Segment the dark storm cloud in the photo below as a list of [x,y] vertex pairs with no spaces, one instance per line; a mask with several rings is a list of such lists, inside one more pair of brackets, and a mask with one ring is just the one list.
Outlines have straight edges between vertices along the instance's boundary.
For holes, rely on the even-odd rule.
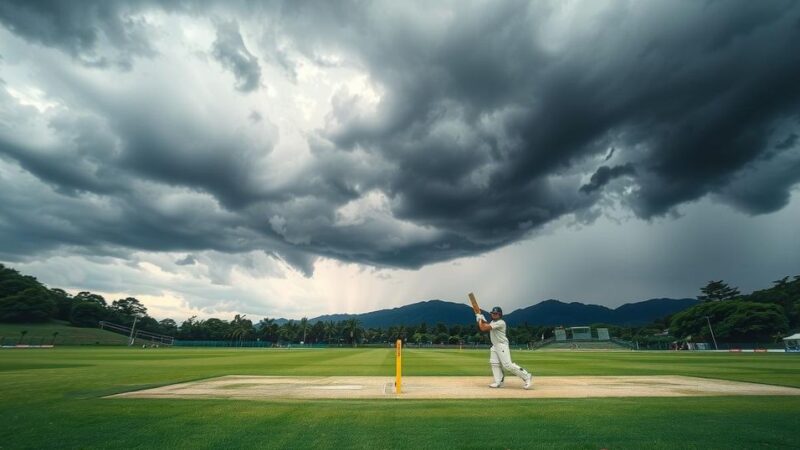
[[[49,121],[49,127],[58,137],[62,144],[56,149],[36,148],[16,139],[11,139],[7,136],[0,136],[0,156],[5,155],[16,160],[22,167],[64,195],[74,196],[81,192],[93,192],[105,195],[111,195],[124,192],[128,188],[116,178],[119,174],[118,170],[107,164],[108,153],[113,146],[114,136],[104,132],[102,126],[94,117],[73,117],[65,115],[56,115]],[[14,118],[8,124],[20,124],[32,119],[37,113],[33,107],[16,109]],[[13,101],[5,91],[0,91],[0,105],[7,105]]]
[[602,166],[592,175],[590,182],[580,187],[580,191],[589,194],[600,189],[614,179],[626,175],[635,175],[635,169],[632,164],[629,163],[624,165],[612,167]]
[[222,65],[233,73],[236,78],[236,89],[246,93],[258,89],[261,75],[261,70],[257,58],[250,53],[246,47],[239,30],[238,24],[234,22],[225,22],[217,24],[217,36],[213,46],[212,54]]
[[[547,188],[554,178],[563,178],[613,145],[622,168],[595,176],[630,174],[637,188],[624,199],[643,219],[664,214],[679,204],[714,193],[724,196],[734,191],[725,189],[766,152],[781,120],[800,113],[800,90],[795,82],[800,69],[800,32],[795,25],[800,8],[792,2],[726,2],[643,5],[612,3],[603,16],[608,22],[594,23],[588,31],[563,32],[552,41],[535,35],[556,13],[535,4],[507,2],[487,10],[464,8],[455,20],[443,25],[447,33],[415,29],[413,25],[399,21],[368,28],[363,33],[374,37],[355,50],[386,92],[376,118],[353,115],[350,104],[338,111],[334,104],[332,125],[323,134],[344,150],[360,146],[396,163],[397,172],[382,186],[396,200],[394,212],[402,218],[456,232],[470,241],[501,245],[520,237],[519,223],[538,225],[589,205],[567,191]],[[757,196],[738,196],[735,203],[746,212],[771,212],[783,205],[789,190],[800,178],[800,172],[786,173],[783,182]],[[786,145],[778,145],[777,150],[792,150]]]
[[[5,27],[29,41],[57,48],[69,54],[86,65],[104,67],[113,64],[123,68],[130,68],[134,57],[151,55],[153,51],[145,36],[146,30],[142,23],[134,18],[127,16],[128,11],[138,9],[144,2],[135,2],[131,4],[110,0],[70,2],[43,0],[32,1],[18,0],[0,1],[0,21]],[[114,51],[107,52],[99,47],[103,45],[110,45]]]
[[[277,127],[277,118],[251,108],[240,118],[227,117],[215,98],[211,107],[181,89],[179,78],[193,79],[170,66],[150,92],[108,94],[63,76],[53,85],[70,85],[89,113],[50,117],[47,124],[63,145],[37,147],[3,135],[0,152],[30,174],[74,198],[74,214],[57,208],[57,198],[47,203],[48,225],[6,214],[4,239],[13,239],[17,221],[44,235],[61,220],[71,225],[57,228],[69,245],[88,246],[94,240],[113,246],[151,250],[240,252],[260,248],[309,273],[317,256],[377,265],[411,267],[481,253],[520,240],[543,225],[564,216],[596,217],[604,196],[613,196],[644,219],[665,215],[682,204],[710,196],[751,215],[782,209],[800,178],[799,118],[800,4],[793,2],[593,2],[576,12],[559,2],[507,2],[496,3],[316,2],[195,4],[185,7],[193,19],[211,21],[217,29],[209,54],[236,78],[236,89],[250,93],[262,83],[262,65],[273,63],[295,84],[301,59],[321,71],[340,68],[362,72],[377,89],[379,100],[342,88],[332,96],[324,128],[306,131],[311,159],[287,181],[267,160],[281,133],[277,129],[256,145],[246,134],[247,127]],[[131,18],[139,3],[97,3],[81,9],[81,2],[5,3],[0,9],[3,26],[26,40],[60,49],[83,62],[100,60],[100,50],[109,46],[122,61],[145,52],[151,45],[136,32],[142,25]],[[248,49],[241,34],[244,29],[259,42]]]

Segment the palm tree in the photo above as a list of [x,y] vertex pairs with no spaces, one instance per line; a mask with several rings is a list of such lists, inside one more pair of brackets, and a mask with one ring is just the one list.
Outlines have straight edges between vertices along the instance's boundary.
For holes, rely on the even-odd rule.
[[25,335],[29,332],[26,330],[22,330],[21,333],[21,335],[19,343],[21,345],[23,342]]
[[370,328],[365,330],[364,334],[365,342],[368,343],[375,343],[380,341],[381,334],[381,330],[378,328]]
[[306,336],[308,328],[308,318],[306,317],[302,317],[300,321],[300,328],[302,332],[303,337],[302,340],[303,345],[306,341]]
[[230,324],[231,328],[229,333],[229,337],[240,342],[247,337],[252,331],[252,321],[245,319],[246,315],[242,315],[236,314],[234,318]]
[[359,320],[355,318],[352,318],[345,321],[345,329],[349,334],[351,342],[354,347],[356,346],[356,339],[360,331],[360,324]]
[[53,334],[52,346],[53,344],[54,346],[56,339],[57,335],[58,337],[59,332],[57,331],[56,330]]
[[241,328],[236,327],[238,328],[234,328],[228,333],[228,337],[235,341],[237,341],[240,343],[245,338],[247,331]]
[[275,323],[275,319],[267,318],[263,318],[259,323],[259,327],[261,336],[264,340],[273,342],[278,339],[278,327]]
[[329,345],[333,341],[336,336],[337,327],[336,323],[332,321],[324,322],[324,332],[326,340]]
[[295,341],[299,333],[300,329],[299,324],[293,320],[290,320],[282,326],[280,333],[283,338],[290,342]]
[[398,339],[402,339],[405,343],[407,336],[407,329],[405,325],[400,325],[398,328]]
[[324,321],[317,321],[314,325],[310,327],[308,338],[310,342],[315,343],[324,340]]

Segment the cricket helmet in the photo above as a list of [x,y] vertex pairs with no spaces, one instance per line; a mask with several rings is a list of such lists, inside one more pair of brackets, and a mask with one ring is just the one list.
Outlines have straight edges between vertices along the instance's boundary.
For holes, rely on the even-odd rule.
[[502,307],[496,306],[492,308],[491,313],[496,313],[500,315],[502,318],[503,314]]

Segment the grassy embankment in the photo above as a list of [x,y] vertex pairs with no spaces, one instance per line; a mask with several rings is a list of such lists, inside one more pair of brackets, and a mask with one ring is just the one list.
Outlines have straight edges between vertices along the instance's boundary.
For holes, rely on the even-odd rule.
[[[60,345],[126,345],[129,340],[126,336],[97,328],[88,328],[74,327],[60,321],[54,321],[49,323],[37,324],[0,324],[0,343],[7,345],[14,345],[18,343],[33,345],[51,344]],[[23,336],[22,331],[27,331]]]

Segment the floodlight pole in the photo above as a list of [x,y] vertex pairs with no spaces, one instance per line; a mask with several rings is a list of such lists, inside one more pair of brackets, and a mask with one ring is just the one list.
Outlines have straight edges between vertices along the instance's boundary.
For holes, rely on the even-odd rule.
[[712,326],[711,326],[709,317],[707,316],[705,316],[706,320],[707,320],[708,324],[715,347],[715,350],[718,350],[717,342],[716,342]]
[[134,322],[131,329],[131,333],[130,337],[129,346],[133,346],[135,337],[134,339],[135,326],[138,319],[138,316],[134,316]]

